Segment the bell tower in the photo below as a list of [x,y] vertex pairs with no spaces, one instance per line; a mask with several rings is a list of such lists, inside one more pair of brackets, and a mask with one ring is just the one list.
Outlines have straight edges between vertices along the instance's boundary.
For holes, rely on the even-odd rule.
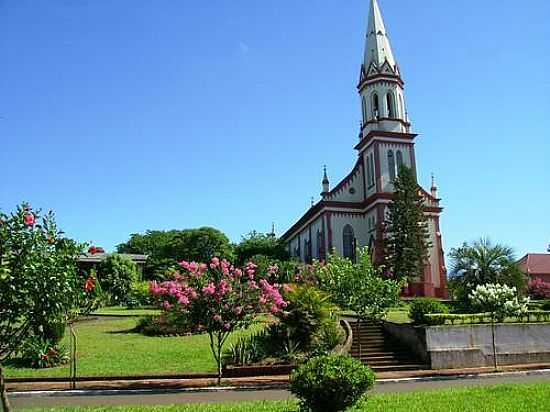
[[366,164],[367,170],[372,173],[376,184],[375,193],[393,193],[393,181],[397,175],[402,165],[412,168],[416,175],[416,168],[414,148],[414,140],[417,135],[412,133],[407,111],[404,93],[404,85],[399,67],[393,53],[389,38],[379,5],[377,0],[370,0],[370,10],[366,36],[363,61],[361,66],[359,83],[357,87],[360,96],[362,121],[359,137],[360,141],[356,148],[361,156],[371,159],[372,165]]

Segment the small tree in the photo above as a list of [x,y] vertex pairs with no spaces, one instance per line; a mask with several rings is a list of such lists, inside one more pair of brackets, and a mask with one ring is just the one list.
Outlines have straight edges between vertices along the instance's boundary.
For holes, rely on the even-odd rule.
[[378,268],[373,265],[367,247],[357,250],[357,263],[334,254],[329,255],[326,264],[317,266],[317,270],[320,287],[330,293],[337,304],[344,309],[354,310],[362,319],[377,320],[383,318],[391,307],[396,305],[399,301],[400,292],[404,284],[404,280],[400,281],[383,277],[382,268]]
[[129,296],[131,284],[139,279],[139,273],[137,264],[127,257],[117,254],[110,254],[101,264],[99,270],[99,280],[103,291],[109,293],[111,297],[112,303],[119,304],[126,303]]
[[217,364],[218,384],[221,383],[222,371],[222,352],[223,346],[227,339],[234,330],[249,327],[254,321],[257,315],[264,313],[277,313],[287,305],[280,293],[278,285],[272,285],[266,279],[256,280],[256,266],[250,263],[243,269],[233,267],[228,261],[213,257],[209,265],[183,261],[179,263],[182,270],[175,275],[173,280],[159,284],[151,281],[150,290],[152,295],[158,299],[161,306],[164,310],[178,312],[189,317],[192,324],[196,325],[197,330],[204,331],[209,335],[212,354]]
[[279,260],[288,260],[289,258],[288,251],[282,242],[273,234],[265,234],[254,231],[242,238],[241,242],[235,247],[237,262],[244,263],[259,255],[272,259]]
[[525,288],[525,278],[523,274],[516,264],[513,248],[500,244],[493,244],[489,239],[483,238],[476,241],[471,244],[465,243],[460,247],[452,249],[450,253],[451,261],[451,277],[454,284],[455,298],[463,302],[468,302],[469,298],[469,292],[480,285],[491,284],[500,284],[509,286],[514,288],[521,293]]
[[23,342],[32,336],[41,336],[52,322],[66,319],[79,293],[83,291],[83,281],[78,277],[77,260],[84,247],[70,240],[62,238],[62,233],[57,228],[52,211],[41,218],[41,211],[33,211],[28,204],[24,203],[9,215],[0,212],[0,394],[4,410],[9,411],[10,407],[5,391],[1,363],[22,347]]
[[407,278],[413,279],[419,277],[423,272],[428,256],[428,249],[430,245],[427,220],[424,211],[424,200],[420,192],[418,184],[412,170],[406,167],[401,167],[398,177],[393,182],[395,193],[392,201],[388,206],[389,213],[385,225],[385,233],[386,265],[388,270],[398,279]]
[[493,284],[488,284],[484,285],[479,285],[469,296],[472,306],[482,312],[491,313],[492,337],[494,368],[498,368],[495,331],[495,323],[504,321],[507,316],[519,316],[528,312],[528,307],[529,299],[525,299],[520,302],[517,296],[517,290],[513,287],[509,287],[505,285]]

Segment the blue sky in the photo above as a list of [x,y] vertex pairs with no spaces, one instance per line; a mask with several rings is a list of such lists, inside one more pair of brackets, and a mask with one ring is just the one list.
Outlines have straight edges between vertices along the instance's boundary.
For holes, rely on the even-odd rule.
[[[234,242],[251,230],[268,231],[273,220],[280,235],[309,207],[311,196],[319,197],[323,163],[327,164],[333,185],[348,173],[355,163],[360,106],[356,92],[369,0],[316,0],[302,1],[210,0],[160,1],[130,0],[0,0],[0,161],[3,173],[0,189],[0,209],[10,210],[23,199],[35,206],[56,211],[60,225],[70,236],[111,249],[131,233],[154,229],[184,228],[210,225],[225,231]],[[417,156],[420,183],[429,187],[430,173],[435,172],[445,210],[442,220],[445,250],[484,235],[513,246],[518,253],[544,251],[550,240],[550,76],[550,3],[546,0],[422,1],[380,0],[380,4],[406,85],[406,98],[414,129],[418,133]]]

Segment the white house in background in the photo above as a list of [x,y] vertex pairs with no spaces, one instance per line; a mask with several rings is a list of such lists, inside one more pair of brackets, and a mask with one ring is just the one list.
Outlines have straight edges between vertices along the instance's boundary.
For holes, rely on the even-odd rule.
[[[316,259],[324,259],[328,251],[335,249],[341,255],[353,258],[357,246],[369,246],[375,262],[380,263],[384,260],[383,242],[385,217],[394,192],[393,182],[401,165],[411,167],[416,176],[415,141],[416,135],[411,130],[404,92],[404,85],[398,65],[394,56],[377,1],[371,0],[370,12],[363,63],[361,67],[358,88],[361,106],[362,120],[359,141],[355,148],[358,156],[352,171],[331,190],[325,168],[322,186],[321,200],[312,206],[282,237],[286,243],[290,254],[306,262]],[[405,294],[423,296],[447,297],[446,272],[439,221],[442,210],[437,194],[437,189],[432,179],[431,191],[419,189],[425,200],[425,213],[428,218],[431,247],[429,251],[429,261],[421,278],[412,280]]]

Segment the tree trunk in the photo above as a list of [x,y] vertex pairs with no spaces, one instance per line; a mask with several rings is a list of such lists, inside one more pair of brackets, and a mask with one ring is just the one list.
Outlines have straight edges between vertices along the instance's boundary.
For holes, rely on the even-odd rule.
[[496,372],[498,369],[497,353],[496,344],[495,328],[496,328],[495,324],[495,320],[493,317],[492,326],[492,340],[493,350],[494,368]]
[[1,364],[0,366],[0,395],[3,412],[10,412],[12,411],[7,394],[7,393],[4,380],[3,370]]
[[222,373],[222,356],[221,351],[222,353],[222,347],[223,343],[221,335],[218,335],[217,357],[218,365],[218,376],[217,383],[219,387],[221,385]]

